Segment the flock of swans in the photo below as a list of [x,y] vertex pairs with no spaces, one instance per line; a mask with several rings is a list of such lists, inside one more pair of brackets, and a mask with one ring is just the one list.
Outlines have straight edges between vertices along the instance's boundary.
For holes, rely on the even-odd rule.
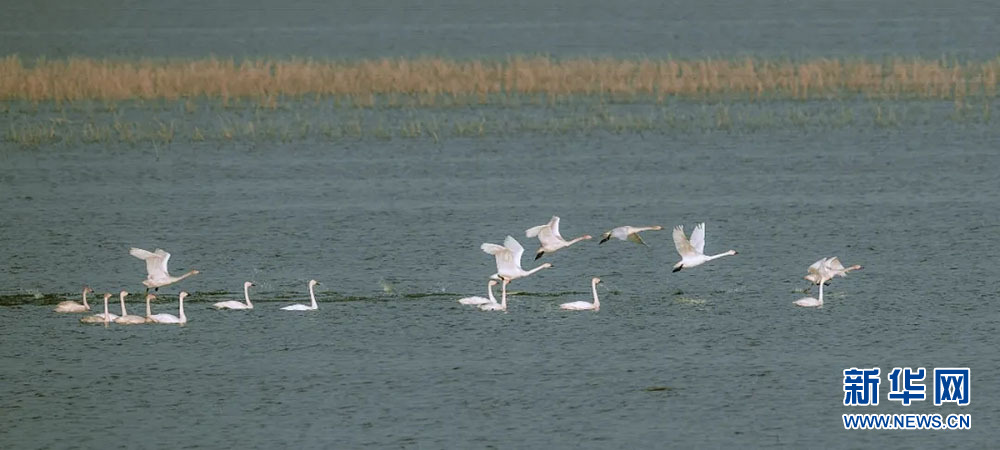
[[[81,323],[134,325],[139,324],[185,324],[187,320],[184,309],[184,300],[189,294],[183,290],[178,296],[178,315],[151,313],[151,302],[157,298],[156,294],[149,292],[181,281],[200,272],[192,270],[180,276],[170,276],[167,266],[171,254],[159,248],[152,252],[132,247],[128,253],[146,263],[147,278],[142,282],[146,287],[146,315],[142,316],[128,314],[125,301],[129,293],[123,289],[119,294],[120,316],[109,312],[110,293],[104,294],[104,312],[80,318]],[[488,297],[466,297],[458,300],[459,304],[476,306],[485,311],[507,311],[507,285],[513,281],[554,266],[547,262],[529,270],[522,269],[521,263],[524,247],[509,234],[503,244],[483,243],[480,247],[484,252],[495,257],[497,272],[488,277],[487,288]],[[705,223],[699,223],[688,237],[682,225],[674,227],[672,237],[681,260],[673,266],[673,272],[695,267],[719,258],[739,254],[734,250],[712,255],[705,255]],[[861,269],[859,265],[844,267],[837,257],[821,258],[810,266],[804,279],[819,287],[818,298],[807,297],[795,301],[794,305],[802,307],[823,307],[823,286],[837,276],[844,277],[851,271]],[[593,238],[586,234],[570,240],[563,239],[559,230],[560,218],[554,215],[548,223],[526,229],[525,237],[538,239],[540,245],[535,254],[535,260],[581,241]],[[661,226],[636,227],[620,226],[604,233],[599,244],[615,239],[647,245],[638,233],[663,230]],[[560,309],[575,311],[599,311],[600,305],[597,290],[600,278],[594,276],[591,280],[592,302],[580,301],[561,304]],[[60,313],[85,313],[91,311],[86,296],[95,291],[84,286],[81,303],[66,301],[59,303],[53,311]],[[244,284],[244,301],[223,301],[211,305],[218,310],[249,310],[254,308],[249,295],[249,288],[255,284],[247,280]],[[308,284],[310,304],[295,304],[279,308],[284,311],[312,311],[318,309],[314,289],[319,282],[311,279]],[[501,301],[497,302],[492,289],[499,283],[502,289]]]
[[[529,270],[523,269],[520,262],[525,248],[509,234],[503,244],[483,243],[480,248],[486,253],[495,256],[497,272],[490,276],[487,286],[488,298],[470,297],[459,299],[459,304],[472,305],[488,311],[505,311],[507,306],[506,291],[507,285],[514,280],[524,277],[553,266],[547,262]],[[677,251],[682,259],[673,266],[673,272],[695,267],[719,258],[739,254],[734,250],[712,255],[705,255],[705,223],[699,223],[688,237],[685,233],[683,226],[679,225],[674,228],[672,237]],[[803,298],[793,303],[799,307],[822,307],[823,287],[835,276],[845,277],[847,272],[862,268],[856,265],[845,269],[836,257],[822,259],[809,267],[806,279],[820,286],[819,299]],[[538,238],[540,245],[535,255],[536,260],[545,255],[570,246],[578,242],[591,239],[591,235],[585,235],[569,240],[563,238],[559,232],[560,218],[555,216],[546,224],[528,228],[525,232],[526,238]],[[663,226],[636,227],[632,226],[621,226],[604,233],[600,245],[613,238],[647,245],[638,233],[663,230]],[[580,301],[561,304],[560,309],[577,311],[584,310],[599,311],[600,305],[596,287],[602,281],[595,276],[591,281],[592,302]],[[498,282],[502,283],[501,302],[497,303],[492,290]]]

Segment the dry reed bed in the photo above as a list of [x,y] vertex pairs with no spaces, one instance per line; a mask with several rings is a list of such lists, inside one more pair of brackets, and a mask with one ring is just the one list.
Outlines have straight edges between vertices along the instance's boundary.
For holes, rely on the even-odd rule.
[[351,62],[301,59],[235,61],[230,59],[158,60],[130,61],[78,58],[24,62],[17,55],[0,59],[0,101],[53,101],[212,98],[229,99],[252,99],[266,104],[281,97],[330,96],[349,98],[354,105],[369,106],[403,97],[423,106],[455,103],[457,97],[465,103],[490,103],[498,97],[543,95],[555,99],[576,96],[607,96],[620,99],[652,98],[661,101],[669,97],[700,98],[730,96],[753,98],[801,99],[842,98],[860,96],[877,99],[922,98],[960,101],[969,96],[996,97],[1000,58],[982,61],[955,61],[920,59],[889,59],[882,61],[855,59],[821,59],[798,61],[751,59],[734,60],[614,59],[556,59],[545,57],[512,57],[502,60],[453,60],[434,58],[360,60]]

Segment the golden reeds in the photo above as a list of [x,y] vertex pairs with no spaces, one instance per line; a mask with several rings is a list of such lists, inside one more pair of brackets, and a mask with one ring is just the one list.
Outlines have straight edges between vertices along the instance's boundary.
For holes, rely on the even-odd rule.
[[322,61],[302,59],[236,61],[231,59],[153,60],[128,61],[84,58],[23,60],[16,55],[0,59],[0,101],[73,101],[170,100],[204,98],[253,100],[262,106],[274,108],[278,98],[335,97],[353,106],[441,106],[486,104],[509,97],[529,97],[530,101],[551,103],[576,96],[599,96],[618,101],[664,101],[667,97],[696,98],[738,97],[743,98],[806,99],[862,97],[876,99],[945,99],[960,102],[966,97],[996,97],[1000,60],[960,61],[897,58],[878,61],[858,59],[819,59],[799,61],[756,59],[705,59],[701,60],[519,57],[515,56],[500,60],[452,60],[439,58],[379,59],[352,61]]

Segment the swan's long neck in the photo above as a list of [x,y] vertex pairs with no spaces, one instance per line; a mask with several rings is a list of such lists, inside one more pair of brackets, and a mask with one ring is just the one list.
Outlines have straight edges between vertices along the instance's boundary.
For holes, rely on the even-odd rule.
[[311,302],[311,308],[315,310],[315,309],[319,309],[315,298],[314,291],[314,286],[310,284],[309,289],[310,296]]
[[150,297],[147,296],[146,301],[146,316],[147,318],[151,316],[151,312]]
[[716,259],[726,256],[729,256],[734,254],[731,250],[726,252],[715,255],[710,256],[706,256],[706,261],[710,261]]
[[90,307],[87,301],[87,291],[88,290],[84,289],[82,295],[82,299],[83,305],[86,309],[90,309]]
[[496,301],[492,290],[493,286],[488,284],[488,297],[491,303],[496,303]]
[[197,271],[193,270],[192,270],[174,279],[174,282],[178,282],[197,273]]
[[126,316],[127,314],[125,303],[125,296],[121,294],[120,298],[121,306],[121,316]]
[[244,289],[245,299],[246,304],[248,308],[252,308],[252,304],[249,297],[248,290],[249,286],[245,285]]
[[548,266],[542,265],[539,266],[525,272],[524,276],[528,276],[534,273],[547,267]]
[[508,282],[503,282],[502,287],[502,292],[501,309],[505,311],[506,311],[507,303],[506,284],[507,286]]
[[104,322],[106,326],[107,326],[110,320],[109,317],[109,308],[108,297],[104,297]]
[[597,284],[596,282],[592,284],[593,302],[595,310],[600,308],[600,304],[596,288]]
[[566,245],[567,246],[574,244],[587,238],[586,236],[581,236],[567,242]]
[[820,306],[823,304],[823,287],[825,283],[821,282],[819,286],[819,295],[818,302]]
[[186,323],[187,321],[184,309],[184,297],[179,297],[179,318],[181,323]]

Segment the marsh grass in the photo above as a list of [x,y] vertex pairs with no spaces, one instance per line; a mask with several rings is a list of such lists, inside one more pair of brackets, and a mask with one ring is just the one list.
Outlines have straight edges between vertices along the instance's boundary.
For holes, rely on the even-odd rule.
[[14,54],[0,60],[0,101],[53,102],[97,101],[113,112],[118,100],[182,100],[186,112],[195,113],[200,99],[218,99],[225,106],[252,103],[262,109],[279,109],[284,98],[296,102],[334,98],[339,105],[360,108],[387,107],[393,108],[464,107],[501,103],[508,105],[552,105],[569,102],[580,96],[598,96],[611,103],[666,102],[671,98],[722,99],[829,99],[861,98],[885,100],[914,99],[942,99],[962,102],[971,97],[996,97],[1000,58],[980,61],[890,58],[883,60],[851,59],[816,59],[797,61],[749,58],[685,60],[669,59],[557,58],[514,56],[498,60],[455,60],[439,58],[379,59],[351,61],[328,61],[296,58],[242,60],[211,58],[183,60],[38,59],[27,63]]

